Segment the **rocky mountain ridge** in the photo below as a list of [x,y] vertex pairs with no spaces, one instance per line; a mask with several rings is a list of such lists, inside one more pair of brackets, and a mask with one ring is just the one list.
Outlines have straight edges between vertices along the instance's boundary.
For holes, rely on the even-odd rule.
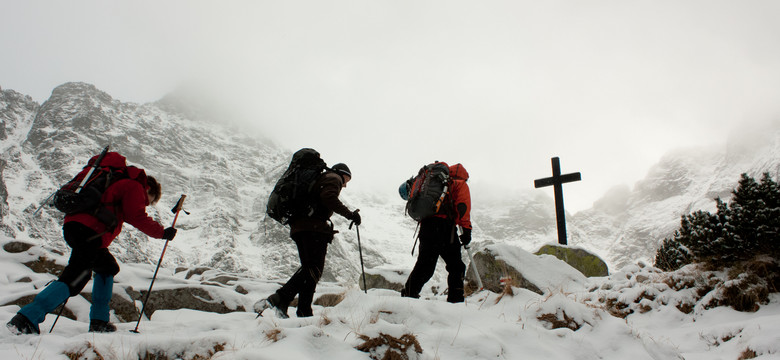
[[[54,249],[67,250],[60,233],[61,214],[45,206],[38,215],[32,215],[45,198],[83,166],[83,162],[108,144],[128,158],[128,163],[142,167],[162,181],[164,195],[159,206],[149,208],[150,214],[165,224],[173,219],[168,209],[182,193],[190,195],[185,206],[192,214],[178,219],[179,235],[169,248],[163,266],[210,267],[223,271],[248,273],[268,279],[285,278],[297,268],[297,253],[284,228],[264,217],[265,201],[276,179],[286,166],[292,152],[264,138],[261,134],[246,134],[224,126],[224,122],[202,106],[187,106],[187,100],[172,94],[157,102],[145,104],[124,103],[86,83],[66,83],[54,89],[50,98],[40,105],[13,90],[0,90],[0,151],[0,229],[11,238],[41,242]],[[756,176],[765,171],[777,178],[780,171],[780,123],[744,138],[734,137],[725,148],[688,149],[670,153],[649,171],[647,177],[632,187],[615,187],[588,210],[567,215],[570,245],[589,249],[604,258],[612,271],[641,260],[651,260],[659,243],[676,229],[681,215],[693,210],[713,208],[715,196],[727,197],[742,172]],[[557,241],[552,197],[542,190],[516,192],[500,200],[483,199],[478,185],[472,187],[472,195],[482,206],[473,209],[476,242],[510,244],[532,251],[544,244]],[[363,254],[367,266],[410,270],[415,258],[410,256],[415,224],[403,215],[402,201],[346,191],[341,198],[352,207],[359,207],[365,219],[383,219],[365,222],[361,227]],[[360,272],[355,234],[341,218],[333,217],[340,232],[330,248],[324,280],[354,283]],[[111,249],[122,262],[156,263],[163,244],[127,227]]]

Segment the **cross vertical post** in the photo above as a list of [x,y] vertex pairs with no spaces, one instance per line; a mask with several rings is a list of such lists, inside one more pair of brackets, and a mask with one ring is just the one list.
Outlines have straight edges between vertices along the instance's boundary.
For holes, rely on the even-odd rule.
[[558,157],[554,157],[551,159],[553,176],[545,178],[534,180],[535,188],[550,186],[553,185],[554,191],[556,214],[557,228],[559,244],[563,245],[567,245],[567,239],[562,184],[567,182],[580,181],[581,179],[581,174],[579,172],[561,175],[560,165],[560,161]]

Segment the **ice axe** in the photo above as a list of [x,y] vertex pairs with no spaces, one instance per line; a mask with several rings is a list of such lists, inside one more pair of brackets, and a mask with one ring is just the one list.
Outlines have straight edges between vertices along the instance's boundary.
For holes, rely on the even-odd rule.
[[[139,325],[142,318],[152,290],[152,288],[159,270],[163,258],[170,240],[166,240],[162,253],[159,260],[155,271],[148,291],[145,299],[143,303],[141,311],[135,329],[129,331],[135,333],[139,333],[138,330]],[[186,195],[181,195],[180,199],[178,200],[176,204],[171,210],[175,215],[171,227],[175,227],[176,222],[178,218],[180,211],[184,211],[186,214],[190,214],[185,210],[182,209],[183,205]]]
[[[362,248],[360,239],[359,226],[359,225],[355,225],[355,224],[353,220],[349,227],[350,230],[354,224],[356,227],[356,229],[359,251],[361,268],[362,278],[364,286],[364,291],[367,295],[367,287],[365,273],[364,269],[364,265],[362,253]],[[358,208],[355,212],[359,212]]]

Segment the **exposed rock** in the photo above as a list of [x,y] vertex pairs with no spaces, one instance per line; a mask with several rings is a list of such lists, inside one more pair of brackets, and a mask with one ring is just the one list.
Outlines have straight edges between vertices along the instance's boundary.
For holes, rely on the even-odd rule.
[[[225,304],[214,299],[209,291],[200,287],[181,287],[183,288],[157,290],[153,290],[147,304],[145,305],[144,314],[149,318],[157,310],[193,309],[202,311],[220,313],[226,313],[238,311],[246,311],[243,306],[239,306],[232,308]],[[135,300],[144,300],[146,296],[147,291],[145,290],[140,292],[140,297]]]
[[24,263],[24,265],[28,267],[32,270],[37,273],[48,273],[57,276],[61,273],[65,266],[56,264],[56,262],[45,257],[40,257],[36,260]]
[[185,279],[190,279],[192,276],[197,275],[201,275],[205,272],[212,269],[206,267],[198,267],[194,269],[188,271],[187,276],[186,274]]
[[213,282],[224,285],[231,285],[228,283],[237,281],[238,279],[237,277],[228,275],[220,275],[215,277],[206,279],[206,281],[211,282]]
[[28,250],[35,245],[23,242],[16,241],[12,241],[3,245],[3,249],[7,252],[12,253],[19,253],[24,252]]
[[[403,288],[404,284],[392,281],[386,278],[383,274],[379,273],[372,273],[366,272],[365,276],[366,282],[366,286],[370,289],[374,288],[395,290],[400,292]],[[363,284],[362,276],[358,281],[361,290],[365,290]]]
[[488,248],[478,252],[473,255],[473,261],[469,265],[466,276],[469,283],[468,287],[474,287],[476,282],[472,267],[476,266],[483,284],[484,289],[498,293],[502,292],[506,285],[510,285],[514,287],[524,288],[539,294],[543,294],[539,287],[528,280],[516,269],[509,265],[504,261],[496,258],[496,255]]
[[583,249],[575,248],[554,244],[548,244],[539,249],[535,254],[538,255],[545,254],[552,255],[567,263],[588,277],[593,277],[608,276],[609,274],[607,265],[601,258]]
[[337,305],[343,301],[345,297],[345,294],[324,294],[315,300],[312,304],[326,307],[332,307]]

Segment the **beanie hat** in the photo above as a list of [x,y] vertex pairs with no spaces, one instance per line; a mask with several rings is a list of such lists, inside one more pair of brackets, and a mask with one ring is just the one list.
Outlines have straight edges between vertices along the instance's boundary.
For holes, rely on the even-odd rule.
[[333,171],[341,175],[345,175],[350,177],[351,179],[352,175],[350,170],[346,165],[342,163],[337,163],[339,164],[335,164],[332,168]]

